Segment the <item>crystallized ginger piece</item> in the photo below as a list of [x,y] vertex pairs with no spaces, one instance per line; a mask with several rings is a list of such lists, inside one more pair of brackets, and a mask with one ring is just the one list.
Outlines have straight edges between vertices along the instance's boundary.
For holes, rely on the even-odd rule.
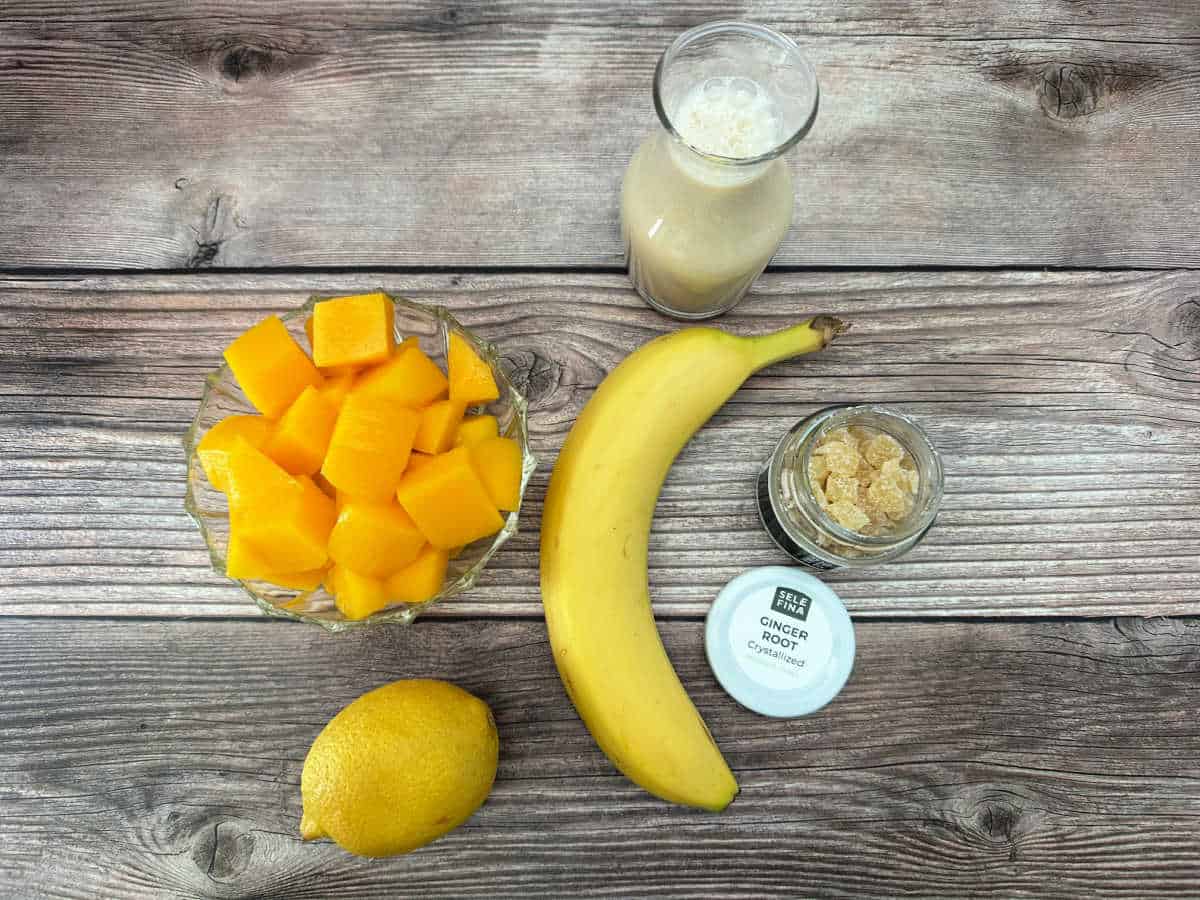
[[833,473],[829,475],[825,485],[825,493],[831,504],[844,500],[857,504],[859,496],[859,482],[855,477]]
[[860,425],[850,425],[848,429],[849,433],[854,437],[860,450],[865,450],[865,445],[874,438],[879,432],[873,429]]
[[840,443],[850,447],[855,450],[859,449],[859,442],[850,429],[846,427],[839,427],[826,432],[822,437],[820,441],[821,445],[827,445],[833,443]]
[[810,457],[808,468],[808,474],[810,482],[815,486],[823,487],[827,476],[829,472],[829,467],[827,462],[823,455],[814,455]]
[[902,469],[902,474],[906,476],[910,493],[915,496],[919,492],[920,480],[918,472],[914,469]]
[[817,483],[812,483],[811,486],[814,496],[820,508],[824,509],[828,507],[829,501],[821,485]]
[[863,449],[864,454],[871,465],[877,468],[881,467],[885,462],[893,459],[898,460],[905,455],[904,448],[896,439],[887,434],[881,433],[870,440]]
[[897,521],[902,519],[908,514],[910,503],[910,498],[907,492],[901,488],[897,482],[890,482],[882,480],[876,480],[868,489],[868,497],[871,503],[883,510],[892,520]]
[[857,474],[863,458],[854,447],[842,442],[831,442],[824,445],[824,456],[831,473],[853,476]]
[[870,534],[879,534],[894,523],[886,511],[871,497],[870,487],[860,488],[859,507],[869,516],[871,525]]
[[848,500],[841,500],[830,504],[826,511],[838,523],[849,530],[857,532],[870,523],[870,517],[854,503]]

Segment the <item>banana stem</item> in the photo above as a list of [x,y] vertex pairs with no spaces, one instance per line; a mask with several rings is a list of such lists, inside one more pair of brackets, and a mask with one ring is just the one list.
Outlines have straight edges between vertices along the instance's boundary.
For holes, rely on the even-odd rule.
[[750,338],[753,366],[755,371],[773,363],[799,355],[821,350],[836,337],[849,329],[849,324],[834,316],[820,315],[797,325],[755,338]]

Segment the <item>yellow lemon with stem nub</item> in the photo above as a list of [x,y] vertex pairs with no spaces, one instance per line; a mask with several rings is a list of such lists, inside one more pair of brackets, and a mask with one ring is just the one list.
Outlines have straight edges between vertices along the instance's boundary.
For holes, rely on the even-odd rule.
[[370,858],[406,853],[441,836],[463,823],[481,806],[491,790],[498,764],[498,734],[488,705],[455,685],[435,680],[403,680],[372,690],[350,703],[331,720],[314,741],[305,760],[301,778],[303,813],[300,829],[305,840],[328,836],[348,852]]

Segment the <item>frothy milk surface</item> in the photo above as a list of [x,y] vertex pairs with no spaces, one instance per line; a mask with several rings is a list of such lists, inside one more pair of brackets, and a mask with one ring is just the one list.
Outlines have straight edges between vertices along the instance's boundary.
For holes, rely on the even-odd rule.
[[782,124],[775,100],[756,81],[742,77],[713,77],[693,86],[683,98],[672,117],[672,124],[685,142],[703,152],[730,158],[747,158],[761,155],[774,149],[782,140]]

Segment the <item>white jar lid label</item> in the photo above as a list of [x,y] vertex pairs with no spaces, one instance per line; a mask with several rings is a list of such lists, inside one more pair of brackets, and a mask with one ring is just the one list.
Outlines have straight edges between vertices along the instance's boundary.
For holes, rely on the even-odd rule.
[[722,590],[709,613],[706,626],[706,652],[719,682],[739,703],[766,716],[789,717],[807,714],[825,705],[841,690],[851,671],[855,650],[853,625],[839,597],[826,585],[798,568],[764,567],[739,575]]

